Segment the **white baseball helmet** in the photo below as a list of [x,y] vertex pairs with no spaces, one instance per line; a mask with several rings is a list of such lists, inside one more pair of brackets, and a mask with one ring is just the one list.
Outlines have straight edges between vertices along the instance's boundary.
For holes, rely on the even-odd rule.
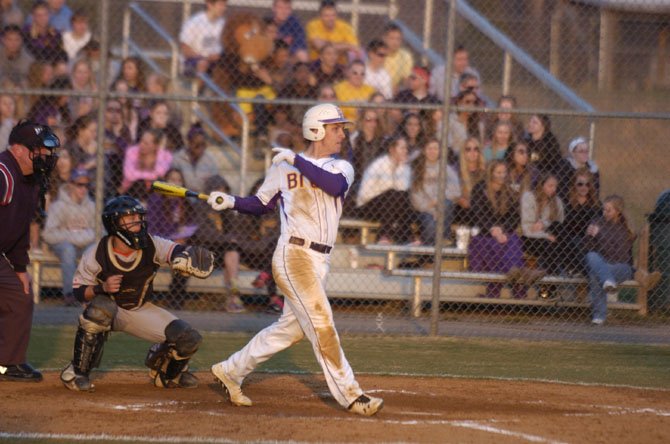
[[313,141],[317,141],[322,140],[325,136],[325,130],[324,125],[328,124],[343,123],[351,123],[344,116],[340,108],[334,104],[324,103],[312,107],[305,113],[302,124],[303,137],[308,140]]

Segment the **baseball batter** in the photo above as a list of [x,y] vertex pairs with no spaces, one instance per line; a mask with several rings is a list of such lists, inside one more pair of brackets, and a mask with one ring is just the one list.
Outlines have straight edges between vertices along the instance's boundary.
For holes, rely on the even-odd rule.
[[168,240],[148,234],[145,219],[145,210],[139,201],[129,196],[112,198],[105,206],[102,217],[108,235],[85,251],[74,277],[74,294],[80,302],[87,302],[86,307],[80,317],[74,343],[73,359],[59,376],[66,388],[76,391],[91,391],[95,388],[89,379],[90,370],[98,366],[102,357],[103,347],[110,330],[122,331],[155,343],[149,350],[145,363],[156,386],[170,388],[176,387],[193,388],[198,386],[198,379],[188,371],[188,361],[197,350],[202,339],[200,334],[187,323],[166,310],[151,303],[153,280],[160,265],[170,263],[174,271],[202,278],[209,276],[213,269],[213,256],[209,251],[197,246],[185,247]]
[[242,349],[223,361],[212,366],[212,372],[229,394],[230,400],[234,405],[251,406],[252,402],[241,390],[242,381],[258,365],[307,336],[312,345],[314,353],[323,371],[329,388],[336,401],[351,412],[367,416],[373,415],[383,407],[383,400],[363,393],[341,348],[330,305],[325,290],[325,281],[329,269],[330,253],[335,241],[344,198],[354,178],[354,171],[350,162],[332,157],[339,152],[345,138],[344,125],[349,122],[336,105],[322,104],[309,108],[302,122],[303,135],[310,143],[306,151],[299,155],[288,149],[276,148],[273,163],[256,195],[242,198],[219,192],[211,193],[208,202],[215,210],[234,209],[241,212],[258,215],[273,210],[276,204],[280,203],[281,233],[273,258],[272,268],[276,283],[286,297],[284,309],[278,321],[261,331]]

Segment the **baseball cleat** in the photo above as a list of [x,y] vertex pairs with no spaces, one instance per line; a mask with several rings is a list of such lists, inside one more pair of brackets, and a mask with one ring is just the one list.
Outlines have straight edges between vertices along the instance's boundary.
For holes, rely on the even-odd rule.
[[190,372],[186,371],[181,373],[178,380],[178,384],[180,388],[197,388],[199,383],[198,378]]
[[348,410],[352,412],[364,416],[374,416],[377,412],[383,408],[383,399],[369,396],[362,394],[348,407]]
[[239,406],[252,406],[252,403],[251,399],[244,395],[239,384],[235,382],[228,376],[220,363],[211,366],[211,371],[215,378],[215,381],[220,383],[228,394],[230,402],[234,405]]
[[71,362],[61,373],[60,378],[65,387],[73,391],[81,391],[94,392],[94,386],[87,375],[77,374]]

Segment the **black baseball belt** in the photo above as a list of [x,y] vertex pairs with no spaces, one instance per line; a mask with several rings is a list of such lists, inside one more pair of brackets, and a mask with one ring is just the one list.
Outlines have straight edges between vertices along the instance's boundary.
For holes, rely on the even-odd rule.
[[308,248],[323,254],[329,254],[333,247],[326,245],[308,241],[299,237],[291,236],[288,243],[300,246],[304,246],[308,243]]

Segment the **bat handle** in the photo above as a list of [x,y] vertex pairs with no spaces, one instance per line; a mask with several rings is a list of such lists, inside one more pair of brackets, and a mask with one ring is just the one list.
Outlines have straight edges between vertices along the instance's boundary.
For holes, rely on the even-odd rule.
[[[207,201],[210,195],[202,193],[197,195],[199,199]],[[222,204],[224,201],[223,197],[217,197],[217,199],[215,201],[216,204]]]

